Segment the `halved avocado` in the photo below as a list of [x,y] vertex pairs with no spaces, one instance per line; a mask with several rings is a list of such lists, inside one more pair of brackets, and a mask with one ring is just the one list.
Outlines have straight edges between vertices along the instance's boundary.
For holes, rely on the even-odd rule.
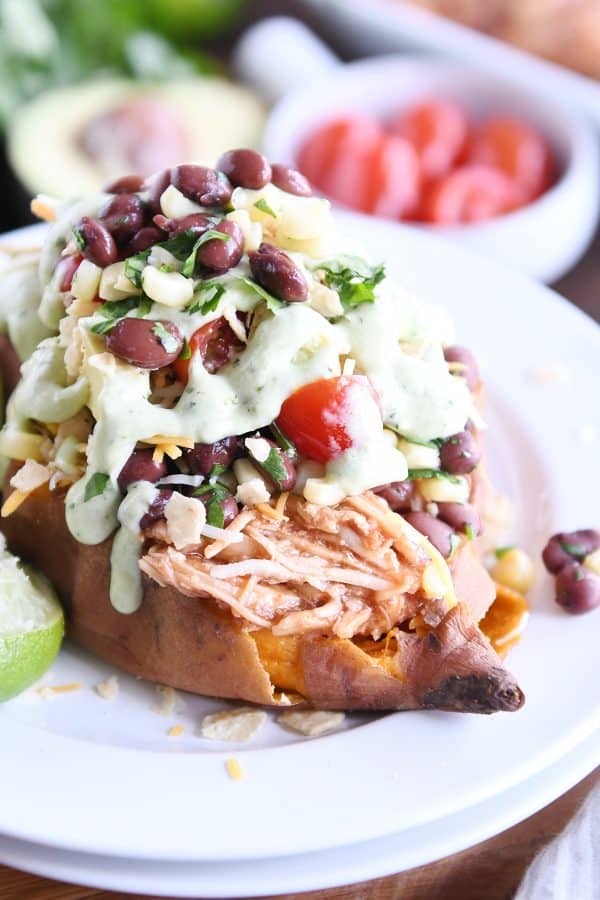
[[[169,138],[175,132],[184,139],[172,142],[174,159],[164,147],[166,158],[153,168],[187,162],[212,165],[221,153],[233,147],[259,145],[266,112],[259,99],[248,89],[219,77],[202,76],[161,83],[143,83],[121,79],[96,81],[48,90],[21,107],[10,123],[7,136],[9,160],[19,180],[30,194],[44,193],[63,198],[96,191],[115,178],[136,172],[135,164],[124,162],[111,135],[117,134],[110,127],[93,131],[100,121],[110,122],[110,115],[116,111],[121,128],[128,119],[129,111],[145,107],[144,115],[151,126],[152,107],[162,112]],[[102,152],[98,154],[98,133],[108,136]],[[153,141],[153,134],[136,141],[138,147]],[[162,142],[159,127],[155,131],[157,144]]]

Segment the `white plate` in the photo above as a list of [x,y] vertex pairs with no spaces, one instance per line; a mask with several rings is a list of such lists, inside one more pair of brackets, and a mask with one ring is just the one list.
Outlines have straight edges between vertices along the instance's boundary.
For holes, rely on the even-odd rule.
[[549,803],[592,771],[598,762],[598,740],[592,737],[572,751],[558,763],[524,783],[466,811],[389,837],[343,848],[268,860],[213,862],[166,862],[117,858],[60,850],[0,836],[0,862],[40,875],[97,888],[174,897],[195,897],[232,898],[322,889],[378,878],[429,863],[465,849],[503,831]]
[[504,80],[541,89],[549,94],[586,110],[598,121],[600,117],[600,84],[593,79],[535,56],[492,37],[400,0],[322,0],[303,0],[334,25],[338,35],[356,49],[366,53],[378,53],[403,49],[419,49],[437,53],[465,62],[469,62],[481,69],[501,76]]
[[[236,747],[207,743],[194,733],[202,713],[216,702],[189,697],[186,710],[168,721],[150,711],[152,688],[123,677],[123,696],[113,703],[101,701],[89,688],[108,671],[101,663],[67,648],[54,667],[57,683],[81,679],[87,689],[49,702],[5,704],[0,710],[3,766],[12,776],[3,780],[0,833],[71,850],[162,860],[213,860],[267,858],[342,846],[389,835],[463,810],[521,783],[551,765],[600,728],[596,614],[571,618],[553,606],[549,579],[543,576],[533,597],[533,616],[523,641],[509,660],[528,697],[519,713],[485,717],[427,712],[402,713],[376,718],[352,717],[345,732],[309,742],[295,739],[271,723],[254,745]],[[600,328],[552,292],[500,267],[417,231],[360,221],[361,236],[376,256],[389,259],[389,268],[410,288],[448,305],[455,316],[461,341],[477,349],[488,382],[490,402],[490,457],[495,476],[521,509],[519,540],[536,555],[550,531],[593,525],[596,516],[598,443],[584,443],[580,428],[599,427],[597,393]],[[566,385],[540,385],[530,374],[538,365],[566,364],[570,380]],[[235,783],[227,778],[223,762],[232,754],[240,760],[246,779]],[[188,725],[183,739],[167,739],[165,731],[176,720]],[[340,220],[347,230],[356,230],[356,219],[344,215]]]

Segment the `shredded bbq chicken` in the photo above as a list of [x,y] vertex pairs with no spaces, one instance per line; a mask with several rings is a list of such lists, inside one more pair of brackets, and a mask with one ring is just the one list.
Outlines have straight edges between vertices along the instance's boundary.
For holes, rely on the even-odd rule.
[[[422,549],[389,526],[389,510],[385,502],[370,493],[349,498],[334,508],[318,506],[292,496],[288,499],[283,517],[276,519],[257,508],[243,510],[225,531],[230,536],[179,551],[169,544],[166,529],[159,524],[147,534],[152,544],[140,563],[142,571],[163,586],[169,585],[188,596],[209,597],[254,628],[270,628],[277,635],[329,632],[340,638],[367,636],[376,639],[428,609],[427,621],[431,621],[431,600],[423,596],[421,588],[422,573],[428,561]],[[441,603],[436,620],[440,621],[446,611]]]

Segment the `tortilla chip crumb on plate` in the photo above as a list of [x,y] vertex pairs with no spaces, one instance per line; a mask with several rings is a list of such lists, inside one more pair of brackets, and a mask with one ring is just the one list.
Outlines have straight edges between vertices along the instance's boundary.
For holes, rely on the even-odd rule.
[[225,766],[228,776],[234,781],[241,781],[244,777],[244,772],[238,760],[234,757],[230,757],[225,762]]
[[205,716],[202,722],[201,729],[202,737],[214,740],[241,742],[247,741],[254,737],[263,726],[267,718],[266,712],[248,707],[241,707],[237,709],[223,711]]
[[277,723],[288,729],[308,737],[316,737],[335,730],[341,726],[345,718],[345,713],[336,711],[306,710],[289,710],[278,716]]
[[184,708],[185,704],[183,700],[173,688],[163,685],[156,685],[156,690],[158,697],[158,703],[153,707],[153,711],[160,715],[167,716],[171,716],[176,710]]
[[105,700],[114,700],[118,696],[120,688],[118,677],[113,675],[95,685],[94,690],[98,696]]

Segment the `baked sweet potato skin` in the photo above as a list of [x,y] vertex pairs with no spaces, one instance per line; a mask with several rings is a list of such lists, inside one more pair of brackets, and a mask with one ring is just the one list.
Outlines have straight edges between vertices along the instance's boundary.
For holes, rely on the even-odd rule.
[[[139,610],[128,616],[115,611],[109,600],[110,553],[111,539],[93,547],[80,544],[69,533],[64,516],[64,498],[40,487],[2,524],[9,549],[38,566],[55,584],[66,607],[69,636],[98,656],[133,675],[199,694],[243,700],[265,705],[290,704],[290,699],[278,693],[260,659],[255,641],[242,623],[208,599],[186,597],[171,587],[162,587],[144,576],[144,598]],[[299,678],[305,701],[320,708],[377,710],[435,708],[484,713],[516,709],[523,704],[523,694],[461,603],[448,614],[439,627],[425,637],[400,632],[395,639],[397,647],[392,665],[385,668],[352,641],[322,637],[302,637],[298,656]]]

